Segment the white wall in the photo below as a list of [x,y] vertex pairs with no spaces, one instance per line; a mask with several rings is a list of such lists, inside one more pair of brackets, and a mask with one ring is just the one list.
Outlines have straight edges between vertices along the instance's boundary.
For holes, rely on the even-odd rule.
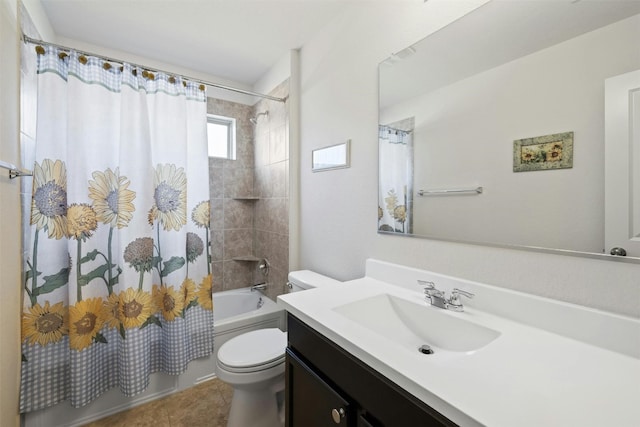
[[291,76],[291,66],[293,51],[287,52],[273,64],[266,74],[261,77],[253,86],[253,90],[258,93],[268,94],[277,86]]
[[[439,89],[392,106],[381,112],[380,123],[388,123],[415,116],[415,189],[453,188],[483,185],[482,197],[414,197],[414,233],[461,240],[484,241],[602,253],[604,240],[604,79],[640,68],[640,51],[637,45],[640,32],[640,14]],[[575,154],[573,168],[542,172],[516,173],[512,171],[513,140],[563,132],[574,131]]]
[[[2,294],[2,307],[0,314],[0,426],[19,426],[18,404],[20,353],[20,309],[21,305],[20,264],[20,179],[9,180],[7,170],[0,170],[0,287]],[[17,4],[16,0],[1,0],[0,5],[0,70],[0,159],[18,165],[20,161],[19,150],[19,51]]]
[[[371,9],[346,12],[301,49],[301,236],[301,268],[308,268],[344,280],[363,276],[365,259],[371,257],[510,288],[632,316],[640,317],[640,265],[617,262],[485,247],[377,234],[377,126],[378,122],[377,97],[377,64],[392,53],[398,51],[462,15],[474,6],[469,2],[435,1],[423,2],[380,3]],[[351,168],[328,172],[312,174],[308,165],[312,149],[346,140],[352,139]]]

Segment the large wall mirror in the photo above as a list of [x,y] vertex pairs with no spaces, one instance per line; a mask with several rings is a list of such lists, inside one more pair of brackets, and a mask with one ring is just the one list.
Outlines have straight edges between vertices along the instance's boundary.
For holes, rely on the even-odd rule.
[[432,35],[395,54],[379,65],[380,88],[379,119],[379,189],[378,228],[379,232],[528,249],[640,262],[640,1],[557,0],[553,1],[493,1],[489,2]]

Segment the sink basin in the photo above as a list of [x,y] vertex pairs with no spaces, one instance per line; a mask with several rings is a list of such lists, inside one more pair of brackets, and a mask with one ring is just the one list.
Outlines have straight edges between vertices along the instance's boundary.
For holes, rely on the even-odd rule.
[[413,351],[426,344],[432,347],[457,352],[468,352],[480,349],[494,340],[501,334],[497,331],[463,319],[445,310],[422,303],[418,304],[387,294],[383,294],[335,307],[334,311],[363,326]]

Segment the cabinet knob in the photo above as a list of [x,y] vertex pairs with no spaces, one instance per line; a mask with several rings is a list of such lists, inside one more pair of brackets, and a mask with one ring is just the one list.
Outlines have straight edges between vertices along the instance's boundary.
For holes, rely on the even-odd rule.
[[344,417],[345,416],[345,412],[344,408],[334,409],[336,408],[332,409],[331,414],[333,421],[337,424],[339,424]]

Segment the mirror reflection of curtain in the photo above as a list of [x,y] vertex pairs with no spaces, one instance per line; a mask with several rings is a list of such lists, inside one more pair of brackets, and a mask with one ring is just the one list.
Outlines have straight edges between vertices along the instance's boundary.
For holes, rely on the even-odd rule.
[[389,126],[379,125],[379,176],[380,180],[378,214],[378,230],[407,234],[412,234],[413,174],[413,151],[412,132],[398,129]]

